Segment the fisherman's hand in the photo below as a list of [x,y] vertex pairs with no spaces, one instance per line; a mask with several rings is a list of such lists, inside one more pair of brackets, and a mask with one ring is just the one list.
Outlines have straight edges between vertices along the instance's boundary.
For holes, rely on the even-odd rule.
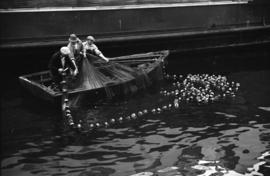
[[73,76],[76,76],[78,73],[78,69],[76,68],[73,73]]
[[65,70],[63,68],[59,68],[58,71],[60,73],[61,73]]
[[79,72],[77,68],[75,70],[71,72],[72,77],[73,76],[77,76]]

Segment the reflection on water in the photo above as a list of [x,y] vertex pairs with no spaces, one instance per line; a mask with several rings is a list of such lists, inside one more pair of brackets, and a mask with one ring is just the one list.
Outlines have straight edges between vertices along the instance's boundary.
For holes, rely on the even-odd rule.
[[[269,99],[270,77],[270,71],[251,71],[228,74],[228,78],[241,83],[241,89],[240,94],[234,100],[202,106],[191,105],[169,112],[153,115],[149,115],[143,119],[117,125],[113,128],[101,129],[86,136],[73,134],[69,135],[57,131],[55,126],[57,113],[44,108],[37,109],[27,107],[21,98],[11,99],[5,102],[3,116],[6,118],[14,116],[21,117],[20,124],[12,124],[13,130],[4,131],[2,148],[4,152],[2,156],[1,165],[2,175],[81,175],[108,175],[121,176],[144,172],[156,172],[160,175],[165,173],[191,176],[210,173],[217,170],[222,174],[227,173],[241,174],[254,172],[269,173],[269,158],[266,154],[270,151],[270,126],[269,113],[270,103]],[[136,96],[125,102],[130,111],[135,110],[139,107],[148,106],[158,103],[156,98],[148,98],[158,96],[159,91],[147,93],[142,97]],[[116,111],[124,107],[112,106]],[[4,124],[8,126],[14,121],[10,120]],[[99,114],[106,113],[106,107]],[[262,164],[262,155],[265,157]],[[254,166],[259,170],[252,169]]]
[[[7,0],[4,0],[0,1],[0,9],[4,9],[11,8],[11,9],[18,8],[33,8],[54,7],[77,7],[108,6],[129,5],[151,4],[164,4],[179,3],[183,3],[204,2],[214,2],[223,1],[221,0],[165,0],[167,1],[161,0],[110,0],[38,0],[40,1],[32,0],[12,0],[14,1]],[[247,0],[237,0],[240,1],[249,1]]]
[[199,176],[210,176],[214,174],[215,175],[233,176],[244,176],[242,175],[248,176],[259,175],[263,176],[263,175],[260,170],[260,167],[265,167],[269,168],[270,167],[269,162],[267,164],[266,157],[270,157],[270,153],[268,152],[264,152],[261,157],[256,158],[261,161],[253,165],[253,167],[248,168],[248,173],[242,174],[239,173],[232,170],[227,169],[221,166],[219,161],[215,161],[211,160],[208,161],[204,160],[199,160],[197,165],[191,167],[198,170],[206,171],[202,174],[198,175]]

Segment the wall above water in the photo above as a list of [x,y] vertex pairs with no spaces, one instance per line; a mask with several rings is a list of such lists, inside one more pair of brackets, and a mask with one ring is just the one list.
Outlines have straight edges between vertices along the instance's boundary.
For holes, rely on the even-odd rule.
[[[47,8],[56,7],[60,8],[67,7],[87,7],[108,6],[122,6],[139,5],[160,4],[187,3],[208,2],[214,2],[225,1],[223,0],[165,0],[113,0],[56,0],[42,0],[39,1],[35,0],[1,0],[0,3],[0,9],[8,9],[35,8]],[[244,2],[251,1],[255,1],[253,0],[237,0],[238,2],[240,1]]]
[[224,1],[220,2],[207,2],[157,5],[110,6],[98,7],[64,8],[50,8],[34,9],[0,10],[1,28],[1,32],[0,36],[1,42],[0,48],[12,48],[42,46],[59,46],[65,44],[70,33],[75,33],[83,39],[90,34],[95,36],[100,43],[123,41],[136,41],[147,38],[151,38],[155,39],[161,36],[169,37],[175,35],[192,35],[196,32],[207,33],[215,31],[230,30],[234,30],[238,28],[247,28],[255,26],[260,26],[264,27],[270,25],[270,9],[269,3],[259,3],[235,2]]

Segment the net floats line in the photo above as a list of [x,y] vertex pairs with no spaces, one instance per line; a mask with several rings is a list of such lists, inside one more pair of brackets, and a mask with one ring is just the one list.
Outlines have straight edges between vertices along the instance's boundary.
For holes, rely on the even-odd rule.
[[[228,82],[226,76],[217,75],[201,74],[188,74],[185,79],[183,75],[175,75],[167,74],[164,66],[163,69],[164,79],[168,81],[172,81],[172,90],[161,90],[160,93],[161,95],[169,98],[169,102],[165,104],[157,106],[153,108],[140,110],[125,116],[111,118],[107,121],[101,121],[93,123],[87,123],[83,124],[81,120],[75,123],[72,116],[71,111],[68,105],[68,97],[67,84],[65,80],[61,82],[63,95],[62,98],[62,107],[64,119],[71,128],[76,130],[82,133],[88,133],[101,128],[106,128],[111,127],[117,124],[122,124],[122,123],[138,119],[143,119],[149,114],[160,114],[164,112],[167,112],[181,108],[180,104],[181,105],[185,103],[189,104],[194,103],[198,105],[213,103],[226,98],[235,98],[236,94],[240,87],[240,83],[232,82]],[[65,78],[65,72],[62,72],[63,77]]]
[[68,105],[69,100],[68,93],[67,79],[67,75],[66,71],[68,70],[60,69],[59,71],[63,78],[63,80],[61,82],[61,92],[62,90],[61,104],[62,116],[65,121],[65,122],[68,126],[72,128],[76,127],[72,116],[70,107]]
[[[236,95],[236,93],[239,89],[240,85],[240,83],[230,82],[228,82],[226,77],[225,76],[217,75],[212,75],[204,74],[200,75],[198,74],[194,75],[188,74],[186,78],[181,82],[177,80],[178,76],[177,75],[173,75],[173,76],[167,74],[165,78],[173,80],[173,89],[171,90],[161,90],[160,93],[161,95],[169,97],[174,97],[179,99],[180,100],[184,100],[187,102],[194,102],[199,104],[202,103],[213,102],[218,100],[221,98],[232,97],[233,99]],[[182,79],[183,75],[179,75],[179,78]]]

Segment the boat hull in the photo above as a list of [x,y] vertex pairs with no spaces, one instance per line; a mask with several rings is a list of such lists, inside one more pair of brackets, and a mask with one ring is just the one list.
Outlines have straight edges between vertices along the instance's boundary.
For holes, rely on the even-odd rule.
[[[34,96],[40,99],[54,103],[60,102],[62,94],[60,91],[55,91],[49,87],[49,82],[51,82],[51,77],[49,71],[44,71],[26,75],[24,75],[19,77],[19,80],[22,86],[23,87]],[[142,54],[137,54],[128,56],[124,56],[113,58],[111,62],[115,61],[116,62],[131,62],[135,60],[139,60],[141,59],[154,57],[152,58],[156,60],[151,64],[151,68],[147,71],[147,75],[151,81],[151,83],[155,83],[159,81],[163,78],[163,74],[162,69],[164,63],[164,59],[169,55],[169,51],[161,51],[157,52],[154,52]],[[123,84],[115,84],[115,85],[108,86],[111,90],[117,89],[122,91],[117,91],[115,96],[119,96],[135,92],[139,89],[145,88],[143,86],[136,84],[136,80],[131,80],[127,82],[123,82]],[[99,88],[97,89],[77,89],[69,90],[68,92],[71,97],[75,95],[81,94],[89,96],[92,100],[104,97],[105,93],[105,88]],[[129,92],[124,89],[123,85],[124,84],[134,85],[134,91]],[[138,76],[143,76],[142,74]]]

